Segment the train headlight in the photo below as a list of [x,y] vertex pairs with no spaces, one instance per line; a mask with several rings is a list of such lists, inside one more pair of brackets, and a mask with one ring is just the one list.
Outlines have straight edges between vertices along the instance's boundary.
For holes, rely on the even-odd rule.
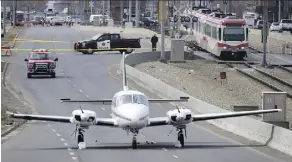
[[225,47],[224,45],[223,49],[227,49],[226,45]]
[[245,49],[245,47],[241,47],[241,49]]

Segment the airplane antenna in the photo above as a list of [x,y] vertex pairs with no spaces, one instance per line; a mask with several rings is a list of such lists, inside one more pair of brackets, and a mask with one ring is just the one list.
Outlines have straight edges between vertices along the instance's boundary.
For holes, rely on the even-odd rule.
[[175,105],[179,113],[180,113],[180,110],[178,106],[176,105]]
[[80,109],[83,114],[84,112],[82,108],[80,104]]

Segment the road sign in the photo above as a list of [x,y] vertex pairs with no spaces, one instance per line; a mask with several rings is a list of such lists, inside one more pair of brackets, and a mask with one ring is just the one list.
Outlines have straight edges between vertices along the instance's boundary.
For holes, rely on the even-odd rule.
[[89,2],[89,7],[94,7],[94,2],[92,1]]

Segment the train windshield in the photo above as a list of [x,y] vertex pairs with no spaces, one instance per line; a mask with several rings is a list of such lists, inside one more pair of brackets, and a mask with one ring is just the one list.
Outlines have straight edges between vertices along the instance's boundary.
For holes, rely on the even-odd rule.
[[226,41],[244,41],[245,39],[244,28],[224,28],[223,33],[223,40]]

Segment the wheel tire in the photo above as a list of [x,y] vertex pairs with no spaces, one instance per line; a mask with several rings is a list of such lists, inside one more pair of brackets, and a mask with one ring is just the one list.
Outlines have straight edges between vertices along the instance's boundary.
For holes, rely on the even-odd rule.
[[131,54],[134,50],[132,49],[128,49],[124,52],[127,54]]
[[137,142],[138,141],[134,140],[132,142],[132,149],[137,149]]
[[56,78],[56,74],[54,73],[52,73],[51,76],[52,78]]
[[77,141],[79,145],[80,142],[84,142],[84,138],[83,134],[79,134],[78,137]]
[[27,78],[31,78],[32,77],[31,74],[27,73]]
[[93,49],[89,48],[88,47],[87,53],[89,54],[93,54],[94,53]]
[[123,50],[119,50],[119,51],[122,55],[124,51]]
[[178,139],[179,137],[179,141],[181,145],[181,147],[184,147],[184,137],[183,133],[181,133],[177,136],[179,136]]

